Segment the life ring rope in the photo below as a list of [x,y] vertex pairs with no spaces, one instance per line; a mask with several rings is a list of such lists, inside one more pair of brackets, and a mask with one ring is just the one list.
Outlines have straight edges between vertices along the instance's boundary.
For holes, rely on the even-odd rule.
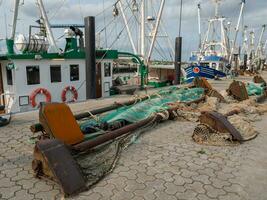
[[62,101],[62,102],[66,102],[67,100],[67,99],[66,95],[69,90],[73,95],[73,97],[71,101],[67,101],[70,102],[76,102],[78,99],[78,92],[74,86],[68,86],[63,89],[61,97]]
[[46,99],[47,104],[48,103],[51,102],[51,95],[49,91],[47,89],[43,88],[39,88],[35,90],[31,93],[30,98],[30,103],[34,109],[37,105],[36,101],[36,97],[38,94],[45,95]]

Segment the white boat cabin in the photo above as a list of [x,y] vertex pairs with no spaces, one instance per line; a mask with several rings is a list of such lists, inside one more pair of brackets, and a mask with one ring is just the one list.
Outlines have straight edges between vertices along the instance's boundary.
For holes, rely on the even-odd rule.
[[[40,102],[69,102],[86,101],[86,77],[85,53],[81,51],[82,52],[72,52],[60,54],[56,53],[51,54],[47,53],[39,54],[8,54],[0,56],[0,105],[5,105],[9,113],[10,112],[22,112],[37,109]],[[115,50],[96,50],[96,94],[97,98],[109,96],[112,85],[113,61],[118,58],[118,52]]]

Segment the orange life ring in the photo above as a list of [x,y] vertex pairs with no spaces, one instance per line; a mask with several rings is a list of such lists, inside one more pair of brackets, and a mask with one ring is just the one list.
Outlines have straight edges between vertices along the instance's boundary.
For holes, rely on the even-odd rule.
[[196,74],[200,73],[200,68],[198,67],[194,67],[193,70],[194,73]]
[[35,108],[37,105],[36,101],[36,97],[38,94],[42,94],[45,95],[46,99],[46,102],[51,102],[51,96],[50,92],[46,89],[42,88],[37,88],[39,89],[34,90],[30,96],[30,102],[33,108]]
[[73,102],[77,101],[78,97],[78,93],[76,89],[74,89],[76,88],[72,86],[68,86],[62,91],[62,95],[61,96],[62,102],[66,102],[67,98],[66,100],[66,93],[69,91],[71,91],[73,95],[73,97],[71,101],[68,102]]

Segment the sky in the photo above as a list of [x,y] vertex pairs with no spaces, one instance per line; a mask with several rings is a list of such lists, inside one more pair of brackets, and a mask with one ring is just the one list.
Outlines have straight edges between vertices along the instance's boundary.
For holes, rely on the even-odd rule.
[[[43,0],[51,24],[57,24],[61,23],[68,24],[72,23],[83,24],[83,17],[97,15],[96,21],[96,25],[100,30],[103,25],[103,8],[108,8],[114,4],[115,0]],[[198,46],[197,4],[200,0],[184,0],[182,20],[183,53],[183,61],[190,57],[190,52],[196,50]],[[267,0],[246,0],[244,20],[243,24],[248,25],[250,30],[255,30],[256,34],[256,42],[262,26],[262,25],[267,23]],[[164,25],[169,36],[171,44],[174,46],[175,37],[178,35],[180,0],[166,0],[165,8],[163,14]],[[34,0],[21,0],[17,33],[24,33],[26,36],[28,32],[28,26],[35,23],[38,18],[39,14]],[[9,37],[11,29],[12,17],[12,10],[13,0],[0,0],[0,26],[1,24],[0,38],[4,38]],[[240,8],[241,0],[222,0],[222,4],[219,12],[230,21],[233,27],[236,25]],[[212,0],[201,0],[202,29],[205,30],[207,24],[205,20],[214,15],[214,8]],[[125,36],[121,47],[119,43],[113,47],[131,50],[129,42]],[[112,9],[110,8],[105,12],[105,18],[107,24],[112,17]],[[159,40],[160,45],[164,51],[167,51],[168,46],[166,41]],[[56,30],[55,36],[57,38],[61,36],[63,31]],[[155,5],[159,5],[160,0],[147,0],[148,2],[153,1]],[[113,39],[109,34],[110,37],[107,37],[108,43],[112,43]],[[264,39],[267,39],[267,31],[264,37]],[[239,33],[239,41],[241,37]]]

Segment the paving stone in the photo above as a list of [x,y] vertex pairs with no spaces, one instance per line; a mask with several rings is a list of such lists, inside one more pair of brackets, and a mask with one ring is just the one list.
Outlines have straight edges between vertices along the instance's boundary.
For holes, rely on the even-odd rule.
[[136,196],[131,199],[132,200],[146,200],[142,197]]
[[229,186],[224,186],[223,189],[227,192],[232,193],[236,193],[243,196],[247,196],[247,193],[243,187],[237,184],[232,184]]
[[17,175],[11,178],[12,181],[25,180],[33,179],[32,178],[33,176],[26,170],[25,170],[18,172]]
[[138,173],[137,176],[138,178],[135,180],[139,183],[143,183],[146,182],[153,181],[157,178],[153,176],[150,176],[142,172],[140,173]]
[[146,187],[145,189],[141,190],[136,190],[133,192],[135,196],[142,197],[146,200],[152,200],[156,198],[155,194],[154,194],[156,190],[153,188]]
[[204,187],[205,191],[206,189],[207,195],[208,196],[212,198],[216,198],[220,196],[220,195],[224,195],[227,193],[222,189],[218,189],[210,185],[205,185]]
[[116,188],[122,188],[126,187],[126,183],[125,183],[128,179],[126,177],[122,177],[118,176],[119,177],[107,180],[108,184],[112,184],[115,185]]
[[[205,194],[198,194],[197,197],[198,200],[214,200],[214,198],[211,198],[209,197]],[[230,200],[230,199],[229,198],[229,200]]]
[[173,174],[169,172],[164,172],[162,173],[156,174],[155,177],[159,179],[162,179],[168,182],[172,182],[174,179],[173,178]]
[[33,188],[36,181],[35,179],[35,181],[31,180],[18,180],[20,181],[16,181],[17,185],[23,186],[22,187],[22,188],[28,190],[26,189],[30,189]]
[[185,192],[181,193],[176,193],[176,197],[179,199],[184,200],[190,200],[188,199],[192,200],[197,199],[197,193],[191,190],[186,190]]
[[181,176],[186,178],[190,178],[194,176],[197,176],[199,174],[197,172],[191,171],[187,169],[182,169],[181,172]]
[[40,192],[47,192],[52,190],[54,188],[50,185],[48,185],[45,181],[41,181],[40,179],[40,181],[34,184],[33,188],[32,188],[28,191],[33,194]]
[[211,177],[210,180],[212,182],[211,185],[212,185],[216,188],[221,189],[225,186],[230,186],[231,184],[232,183],[228,181],[230,180],[225,181],[217,178]]
[[19,186],[12,186],[14,187],[10,187],[0,188],[0,200],[1,198],[8,199],[15,196],[15,192],[19,191],[20,189],[21,191],[21,187]]
[[105,198],[110,199],[114,194],[115,186],[112,184],[107,184],[107,185],[103,187],[99,187],[99,186],[92,189],[93,191],[93,192],[101,194],[103,198]]
[[0,188],[6,188],[10,187],[15,186],[15,182],[10,182],[12,181],[8,178],[2,178],[0,181]]
[[28,193],[27,190],[20,190],[16,192],[15,193],[15,197],[10,198],[10,200],[27,200],[25,199],[29,200],[34,199],[34,195]]
[[153,188],[158,191],[163,191],[167,188],[164,186],[165,182],[165,181],[161,179],[155,179],[157,180],[145,182],[145,185],[149,188]]
[[219,200],[246,200],[242,198],[236,194],[232,193],[229,193],[223,196],[221,196],[220,195]]
[[167,200],[177,200],[177,198],[175,196],[171,195],[168,194],[162,191],[156,191],[155,194],[157,200],[164,200],[162,199]]
[[60,192],[59,190],[52,190],[48,192],[39,192],[35,194],[35,198],[34,199],[38,198],[44,200],[50,200],[55,199],[55,195],[56,196],[61,193]]
[[121,176],[126,177],[128,179],[135,180],[137,177],[136,173],[137,175],[137,171],[135,170],[131,170],[133,169],[129,170],[128,172],[120,172],[118,173],[120,177]]
[[211,178],[207,175],[200,174],[196,176],[193,176],[192,178],[193,180],[198,181],[202,183],[208,185],[206,184],[211,184],[211,181],[208,179]]
[[186,183],[184,186],[185,188],[193,191],[199,194],[201,194],[206,192],[203,187],[203,184],[200,182],[194,182],[191,184]]
[[127,192],[122,190],[123,191],[118,191],[114,192],[114,196],[111,197],[111,200],[126,200],[130,199],[129,200],[133,198],[134,196],[135,195],[131,192]]
[[136,182],[138,181],[132,180],[127,180],[126,183],[126,187],[124,189],[125,191],[134,192],[136,190],[141,190],[146,188],[145,184],[141,183]]

